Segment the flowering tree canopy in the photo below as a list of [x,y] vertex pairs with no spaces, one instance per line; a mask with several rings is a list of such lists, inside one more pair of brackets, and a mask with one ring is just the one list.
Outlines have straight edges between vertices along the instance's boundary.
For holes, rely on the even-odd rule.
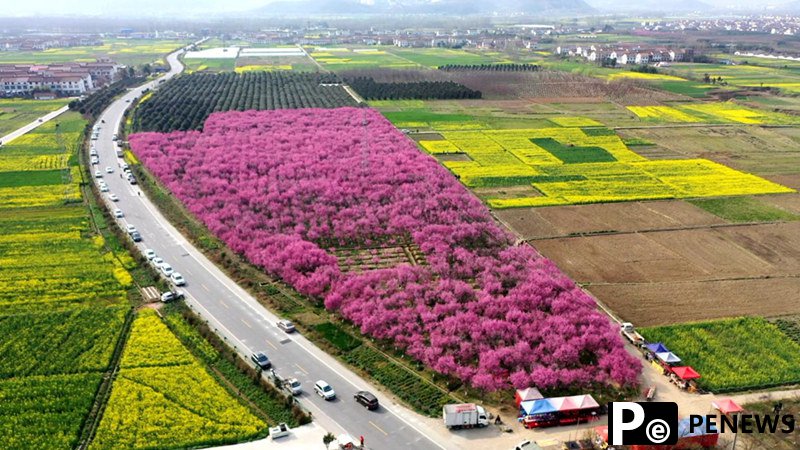
[[[208,117],[203,131],[134,134],[129,140],[137,156],[180,200],[234,251],[295,287],[301,293],[324,300],[325,306],[356,324],[364,334],[387,341],[441,373],[463,379],[475,387],[487,390],[535,385],[541,388],[580,387],[596,384],[635,385],[641,364],[628,354],[608,318],[596,310],[594,302],[551,263],[529,246],[513,246],[513,238],[496,224],[483,204],[432,158],[419,152],[413,143],[374,110],[363,108],[219,112]],[[375,270],[349,272],[341,270],[333,249],[398,245],[414,243],[424,254],[426,265],[401,264]]]

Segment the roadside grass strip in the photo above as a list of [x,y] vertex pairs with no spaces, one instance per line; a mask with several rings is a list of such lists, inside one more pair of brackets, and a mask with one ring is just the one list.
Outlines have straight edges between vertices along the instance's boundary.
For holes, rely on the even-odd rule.
[[261,435],[267,424],[253,414],[214,380],[204,367],[175,337],[152,309],[143,309],[134,322],[130,337],[123,354],[120,371],[113,385],[111,395],[90,449],[111,449],[180,448],[226,444],[254,438]]

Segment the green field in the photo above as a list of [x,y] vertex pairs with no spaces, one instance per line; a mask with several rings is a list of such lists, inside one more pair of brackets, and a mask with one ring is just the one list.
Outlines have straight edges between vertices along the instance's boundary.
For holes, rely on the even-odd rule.
[[333,47],[329,48],[308,48],[306,49],[314,60],[321,64],[324,69],[334,71],[383,68],[398,69],[419,69],[423,67],[416,62],[394,55],[390,50],[385,47],[355,48],[338,47]]
[[734,197],[730,198],[706,199],[690,200],[691,203],[715,215],[731,222],[756,222],[779,221],[788,221],[799,220],[800,216],[764,203],[755,198],[745,197]]
[[11,449],[41,448],[74,449],[104,373],[108,368],[129,307],[126,298],[131,278],[122,262],[133,265],[133,260],[120,254],[118,259],[105,249],[102,237],[95,235],[90,225],[88,210],[81,200],[77,152],[85,121],[76,113],[69,112],[0,149],[0,335],[4,336],[0,349],[0,430],[4,438],[3,447]]
[[223,71],[233,71],[236,66],[236,58],[183,58],[182,60],[186,67],[188,73],[200,71],[220,72]]
[[503,57],[496,53],[489,55],[483,52],[477,51],[470,51],[458,49],[434,48],[424,48],[402,49],[397,49],[389,50],[392,54],[414,62],[422,66],[433,68],[448,64],[460,64],[465,65],[498,63],[505,62],[512,62],[508,59]]
[[69,101],[68,99],[52,100],[36,100],[14,99],[0,99],[0,137],[34,121],[38,118],[62,107],[66,105]]
[[157,62],[169,53],[186,44],[186,41],[168,40],[124,39],[103,39],[103,46],[58,48],[41,51],[28,51],[20,52],[12,51],[0,52],[0,64],[42,64],[62,62],[91,62],[98,58],[107,57],[121,64],[132,66]]
[[787,337],[774,325],[761,318],[739,318],[641,329],[642,334],[650,342],[662,342],[686,364],[691,366],[702,375],[697,384],[716,393],[738,390],[753,390],[800,382],[800,345]]

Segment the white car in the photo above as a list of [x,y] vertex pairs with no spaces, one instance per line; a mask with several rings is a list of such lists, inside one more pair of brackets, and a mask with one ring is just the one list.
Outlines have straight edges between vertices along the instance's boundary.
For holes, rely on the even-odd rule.
[[118,208],[115,208],[113,212],[115,218],[123,218],[124,216],[124,214],[122,210]]
[[126,163],[122,163],[120,167],[124,170],[129,169],[129,165]]
[[145,257],[149,260],[152,260],[157,257],[157,256],[154,250],[150,249],[146,249],[144,252]]
[[96,170],[94,173],[95,178],[102,178],[103,176],[100,170]]
[[105,171],[110,174],[113,173],[114,170],[113,167],[109,166],[106,166]]
[[335,399],[336,395],[334,389],[326,381],[320,380],[315,383],[314,387],[314,391],[322,398],[327,401]]
[[129,233],[135,231],[137,231],[135,226],[131,224],[126,224],[126,231]]
[[178,272],[173,272],[170,276],[171,281],[177,286],[183,286],[187,283],[186,282],[182,275]]
[[166,263],[165,262],[162,258],[158,257],[154,257],[151,261],[155,268],[160,269],[162,264]]
[[91,157],[91,164],[93,165],[95,165],[99,164],[99,158],[95,156]]
[[119,197],[115,194],[111,193],[108,196],[109,200],[113,201],[111,202],[115,202],[119,201]]
[[103,183],[99,185],[99,187],[101,192],[108,192],[109,190],[108,186],[104,183]]
[[161,264],[160,268],[163,274],[167,276],[171,276],[174,272],[174,270],[171,266],[171,265],[165,262]]

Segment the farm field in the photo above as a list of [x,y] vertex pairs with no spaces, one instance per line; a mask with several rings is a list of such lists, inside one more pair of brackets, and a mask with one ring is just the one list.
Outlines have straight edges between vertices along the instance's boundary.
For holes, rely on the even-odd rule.
[[74,449],[121,332],[128,310],[127,291],[132,282],[127,270],[133,262],[127,255],[114,255],[107,250],[102,237],[92,233],[88,208],[84,204],[78,187],[81,180],[77,152],[85,121],[75,113],[67,113],[17,139],[0,149],[0,274],[0,333],[5,337],[0,348],[0,396],[4,399],[0,408],[0,432],[4,437],[4,448],[16,449],[39,448]]
[[90,449],[108,449],[181,448],[238,442],[264,435],[267,425],[234,398],[208,374],[203,366],[180,342],[160,319],[155,310],[147,308],[140,311],[133,323],[131,333],[122,357],[120,370],[114,381],[110,397]]
[[2,99],[0,99],[0,137],[34,121],[40,117],[67,105],[69,99],[51,100]]
[[497,53],[482,52],[478,51],[470,51],[459,49],[433,48],[405,49],[397,48],[392,48],[389,52],[404,59],[412,61],[422,66],[433,68],[448,64],[467,65],[502,63],[513,62]]
[[401,69],[419,69],[423,67],[417,63],[396,55],[386,48],[382,47],[357,48],[341,47],[320,47],[312,48],[305,48],[314,60],[321,64],[325,70],[335,71],[376,68]]
[[744,88],[749,87],[775,87],[790,94],[800,92],[800,74],[794,71],[776,68],[750,65],[697,64],[685,63],[676,63],[671,65],[670,72],[698,80],[702,80],[705,74],[715,78],[720,77],[732,87]]
[[692,323],[642,329],[641,333],[651,342],[662,342],[682,359],[685,364],[690,365],[703,376],[697,381],[700,386],[717,393],[735,390],[754,390],[800,382],[800,345],[790,339],[774,325],[761,318],[738,318],[726,320]]
[[186,68],[186,73],[201,72],[214,72],[233,71],[236,66],[236,58],[183,58],[183,62]]
[[107,57],[121,64],[128,65],[138,65],[157,62],[169,53],[182,46],[186,42],[172,40],[120,39],[111,38],[103,40],[103,46],[58,48],[41,51],[10,52],[0,52],[0,64],[42,64],[73,61],[78,62],[91,62],[98,58]]

